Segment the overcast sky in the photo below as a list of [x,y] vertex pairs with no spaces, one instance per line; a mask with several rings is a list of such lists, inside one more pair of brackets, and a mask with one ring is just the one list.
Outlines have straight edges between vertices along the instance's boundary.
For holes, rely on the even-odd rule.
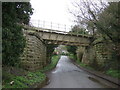
[[[74,3],[76,1],[80,1],[78,0],[30,0],[30,1],[32,5],[33,10],[34,9],[33,13],[34,12],[32,16],[31,15],[31,20],[33,24],[36,23],[35,25],[38,26],[38,22],[34,22],[33,20],[37,20],[36,21],[40,20],[49,22],[49,25],[52,21],[53,23],[66,24],[67,28],[70,27],[70,26],[75,24],[73,21],[76,19],[70,14],[68,9],[74,9],[73,5],[71,4]],[[46,22],[45,25],[42,25],[41,23],[41,25],[46,27],[47,26]],[[93,0],[91,1],[98,2],[98,0],[97,0]],[[60,27],[60,25],[59,25],[55,25],[53,26]],[[101,0],[104,1],[106,0]]]
[[68,8],[70,7],[71,3],[72,0],[31,0],[32,7],[34,10],[34,12],[32,16],[31,15],[31,20],[43,20],[51,22],[51,21],[57,23],[69,25],[73,25],[73,21],[72,23],[73,18],[71,14],[69,13]]

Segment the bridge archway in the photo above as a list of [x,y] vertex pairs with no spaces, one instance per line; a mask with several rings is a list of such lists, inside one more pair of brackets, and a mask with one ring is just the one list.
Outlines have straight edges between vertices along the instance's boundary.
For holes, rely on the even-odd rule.
[[77,35],[69,33],[59,31],[55,30],[51,30],[47,29],[38,28],[26,26],[24,26],[24,34],[26,38],[26,42],[27,44],[23,54],[21,57],[22,61],[23,68],[28,69],[26,70],[30,70],[32,71],[37,70],[44,67],[47,64],[46,51],[47,53],[46,46],[48,44],[66,45],[80,46],[84,47],[89,46],[91,37],[83,35]]

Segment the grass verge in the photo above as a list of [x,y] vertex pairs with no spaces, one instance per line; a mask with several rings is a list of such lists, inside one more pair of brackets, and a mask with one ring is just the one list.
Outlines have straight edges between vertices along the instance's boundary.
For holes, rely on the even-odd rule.
[[88,69],[93,70],[94,70],[94,69],[86,64],[79,62],[81,61],[77,59],[76,61],[76,56],[74,54],[70,53],[69,56],[69,58],[73,60],[79,65]]
[[106,74],[111,76],[115,78],[119,78],[120,80],[120,71],[118,70],[117,70],[110,69],[106,71]]
[[24,76],[18,76],[11,74],[7,72],[3,72],[3,76],[4,80],[3,78],[3,84],[2,88],[36,88],[32,85],[38,84],[36,83],[41,83],[46,79],[46,75],[45,74],[38,71],[36,72],[28,72],[28,74]]
[[51,70],[56,67],[57,64],[59,60],[60,56],[61,55],[56,55],[52,56],[52,58],[51,63],[42,69],[41,72],[45,72]]
[[74,60],[75,61],[76,60],[76,56],[74,54],[70,53],[68,55],[70,59]]
[[86,64],[83,63],[77,60],[76,63],[82,67],[83,67],[90,70],[95,70],[95,69]]
[[[109,70],[104,71],[106,75],[108,75],[114,78],[116,78],[120,79],[120,71],[118,70],[109,69]],[[94,68],[88,65],[83,63],[78,60],[75,60],[75,56],[73,54],[69,54],[69,57],[75,61],[76,63],[82,67],[83,67],[90,70],[95,70],[96,71]]]
[[9,72],[3,71],[2,75],[3,77],[2,76],[3,80],[2,83],[2,87],[3,89],[8,88],[36,88],[35,85],[38,84],[42,83],[44,80],[45,82],[46,76],[44,72],[52,69],[55,67],[60,57],[60,56],[55,55],[52,57],[52,61],[51,64],[50,64],[42,69],[43,70],[39,70],[35,72],[23,71],[27,73],[27,74],[20,76],[22,75],[16,75],[12,74]]

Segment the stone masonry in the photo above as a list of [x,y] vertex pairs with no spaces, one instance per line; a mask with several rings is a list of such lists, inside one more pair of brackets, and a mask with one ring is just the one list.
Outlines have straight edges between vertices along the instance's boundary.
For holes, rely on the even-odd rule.
[[[76,57],[81,59],[79,60],[83,63],[87,64],[91,64],[95,63],[100,66],[102,66],[106,63],[104,62],[109,62],[107,61],[111,59],[111,54],[110,47],[111,49],[111,44],[106,45],[104,42],[96,42],[98,43],[93,43],[92,45],[85,47],[85,49],[82,48],[82,53],[81,51],[81,47],[79,47],[77,51],[77,55],[79,55]],[[81,58],[82,56],[82,60]]]
[[24,51],[21,57],[22,61],[21,59],[21,64],[23,68],[30,71],[34,71],[42,68],[46,65],[46,48],[45,44],[41,41],[42,40],[35,35],[37,34],[33,34],[25,33],[26,43],[26,48],[25,46]]

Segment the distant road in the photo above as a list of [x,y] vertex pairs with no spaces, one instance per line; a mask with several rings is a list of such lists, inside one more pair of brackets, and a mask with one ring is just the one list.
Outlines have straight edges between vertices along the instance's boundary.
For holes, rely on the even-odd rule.
[[61,56],[61,57],[55,69],[47,74],[50,80],[50,83],[46,86],[43,88],[108,88],[115,87],[115,86],[108,82],[95,76],[88,73],[80,69],[72,63],[68,57],[66,56]]

